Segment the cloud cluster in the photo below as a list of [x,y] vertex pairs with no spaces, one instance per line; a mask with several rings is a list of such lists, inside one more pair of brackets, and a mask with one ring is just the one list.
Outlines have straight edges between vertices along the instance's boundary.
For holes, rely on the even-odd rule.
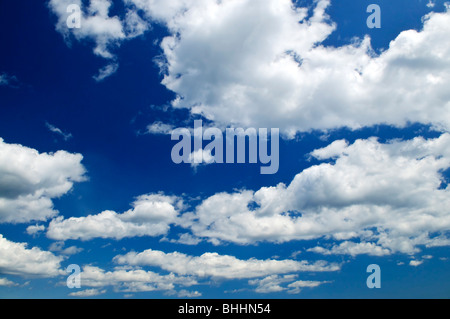
[[81,287],[91,287],[96,290],[91,290],[91,292],[95,292],[104,287],[112,287],[117,292],[143,292],[158,291],[173,292],[176,287],[187,287],[199,284],[193,278],[182,276],[177,276],[173,274],[163,275],[151,271],[147,271],[140,269],[130,269],[126,267],[117,267],[110,271],[106,271],[98,267],[88,265],[83,267],[83,271],[81,273]]
[[[122,214],[106,211],[101,214],[69,219],[55,218],[48,227],[47,236],[56,240],[78,239],[87,240],[98,237],[119,239],[127,237],[167,235],[171,226],[176,225],[191,231],[180,237],[179,242],[198,242],[204,238],[216,245],[226,242],[241,244],[254,244],[260,242],[282,243],[295,240],[332,239],[341,243],[326,247],[316,246],[309,251],[327,255],[332,254],[358,255],[363,254],[382,256],[398,252],[412,254],[419,251],[420,246],[434,247],[450,245],[446,233],[450,228],[450,204],[449,187],[442,173],[450,167],[450,134],[446,133],[435,139],[426,139],[419,137],[407,141],[395,140],[382,144],[375,138],[358,140],[351,144],[343,140],[335,141],[328,146],[311,152],[310,156],[325,163],[314,165],[296,175],[289,185],[281,184],[271,187],[264,187],[256,191],[244,190],[227,193],[219,193],[204,199],[190,211],[184,207],[181,199],[160,194],[142,196],[133,204],[134,208]],[[155,261],[157,256],[161,256],[154,252],[149,252]],[[184,260],[181,264],[187,263],[181,255],[170,255]]]
[[121,214],[111,211],[105,211],[99,214],[82,217],[65,219],[61,217],[53,219],[48,226],[47,236],[52,239],[59,240],[65,240],[69,239],[80,240],[90,240],[94,238],[110,238],[119,240],[128,237],[155,236],[165,235],[170,230],[170,225],[174,223],[182,206],[182,202],[176,197],[167,196],[159,194],[142,195],[132,204],[133,208]]
[[330,283],[325,281],[324,282],[316,281],[308,281],[296,280],[298,275],[272,275],[261,279],[257,279],[249,280],[250,285],[256,286],[255,292],[260,293],[272,293],[277,292],[286,291],[291,294],[296,294],[300,293],[302,288],[314,288],[319,286],[323,284]]
[[447,40],[450,29],[450,11],[425,15],[422,31],[408,30],[399,34],[381,54],[377,55],[372,51],[369,36],[339,47],[321,45],[337,27],[326,13],[331,0],[318,0],[310,14],[306,8],[294,7],[291,0],[225,0],[221,1],[193,0],[164,1],[160,0],[127,0],[145,13],[146,19],[164,24],[172,34],[161,41],[165,61],[160,65],[165,74],[163,84],[179,96],[172,104],[178,108],[187,108],[225,126],[232,124],[247,127],[277,127],[290,137],[297,131],[345,127],[356,128],[381,124],[404,126],[411,122],[430,123],[442,129],[450,129],[450,97],[447,89],[450,84],[450,45]]
[[18,243],[10,241],[0,234],[0,273],[3,274],[16,275],[26,277],[54,277],[64,273],[60,268],[60,264],[63,258],[59,256],[56,256],[50,252],[42,250],[36,247],[28,249],[26,243]]
[[71,190],[75,182],[81,182],[85,180],[85,169],[81,163],[83,157],[79,154],[73,154],[63,151],[49,154],[45,153],[40,153],[36,150],[20,145],[5,143],[0,137],[0,223],[23,223],[33,221],[43,221],[55,216],[58,212],[53,209],[52,198],[58,198]]
[[384,255],[395,252],[415,253],[420,245],[431,246],[448,245],[446,233],[450,228],[450,203],[449,188],[441,172],[450,167],[450,134],[444,134],[438,138],[427,140],[419,137],[408,141],[393,141],[383,144],[376,139],[358,140],[351,145],[344,141],[336,141],[327,147],[312,152],[311,156],[321,160],[334,160],[334,162],[315,165],[298,174],[289,185],[280,184],[273,187],[264,187],[256,191],[245,190],[232,193],[220,193],[207,198],[191,212],[182,215],[179,223],[200,238],[206,238],[213,243],[230,242],[241,244],[251,244],[262,241],[280,243],[295,240],[308,240],[322,238],[329,238],[340,241],[355,239],[358,243],[350,241],[328,249],[319,246],[311,251],[328,254],[361,254]]
[[[84,7],[81,0],[50,0],[48,4],[49,8],[57,17],[56,30],[61,33],[69,44],[71,33],[77,41],[92,41],[95,45],[94,54],[111,61],[108,65],[99,70],[98,74],[93,77],[98,82],[102,81],[117,71],[119,66],[116,61],[116,57],[112,50],[120,45],[123,41],[134,38],[143,34],[149,28],[149,24],[141,19],[136,12],[129,10],[126,12],[125,16],[121,18],[117,16],[111,17],[109,15],[110,8],[113,3],[109,0],[89,0],[89,6]],[[69,9],[75,4],[80,9],[79,13],[80,21],[79,27],[69,28],[67,22],[70,19],[74,12]]]
[[200,256],[190,256],[179,252],[167,253],[150,249],[140,253],[132,252],[125,255],[116,256],[114,259],[118,264],[122,264],[134,266],[149,266],[158,267],[164,270],[180,275],[201,277],[206,277],[218,279],[236,279],[255,278],[262,277],[274,274],[282,274],[296,272],[313,272],[336,271],[340,269],[339,264],[329,264],[324,261],[317,261],[313,263],[309,263],[305,261],[283,260],[259,260],[255,259],[243,260],[238,259],[234,256],[220,255],[216,253],[206,253]]

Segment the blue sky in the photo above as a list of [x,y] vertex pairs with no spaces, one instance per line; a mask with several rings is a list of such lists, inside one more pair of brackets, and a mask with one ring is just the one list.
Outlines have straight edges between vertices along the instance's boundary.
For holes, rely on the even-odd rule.
[[[346,298],[448,298],[450,294],[449,240],[450,114],[450,46],[448,41],[450,14],[443,0],[351,1],[261,1],[119,0],[55,0],[0,3],[0,268],[0,298],[8,298]],[[281,131],[278,172],[270,175],[260,174],[260,164],[173,164],[171,130],[183,127],[192,129],[197,118],[209,127],[277,128]],[[368,289],[366,267],[372,263],[381,266],[381,289]],[[367,5],[374,3],[381,7],[381,29],[367,28]],[[81,267],[81,289],[68,289],[66,268],[73,263]],[[67,5],[76,3],[81,9],[81,29],[67,28]]]

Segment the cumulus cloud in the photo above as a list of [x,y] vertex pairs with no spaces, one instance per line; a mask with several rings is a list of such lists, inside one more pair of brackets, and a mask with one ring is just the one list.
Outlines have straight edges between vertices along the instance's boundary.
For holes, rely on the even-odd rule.
[[6,278],[0,278],[0,287],[4,287],[7,286],[5,287],[17,286],[18,284],[9,280]]
[[53,252],[57,252],[63,255],[74,255],[79,253],[84,250],[83,249],[75,246],[71,246],[66,248],[64,248],[65,244],[64,242],[55,242],[50,245],[49,250]]
[[200,277],[210,277],[220,279],[235,279],[256,278],[266,276],[273,274],[281,274],[293,272],[313,272],[336,271],[341,267],[337,264],[330,264],[324,261],[318,261],[311,263],[305,261],[283,260],[259,260],[255,259],[241,260],[233,256],[224,255],[220,255],[216,253],[206,253],[200,256],[190,256],[179,252],[167,253],[150,249],[140,253],[132,252],[125,255],[118,255],[113,260],[119,264],[135,266],[150,266],[162,268],[164,270],[175,273],[179,275],[184,275]]
[[412,254],[418,251],[420,246],[446,246],[449,241],[445,234],[450,229],[449,198],[449,187],[444,182],[442,172],[450,167],[450,134],[443,134],[439,138],[431,139],[417,138],[405,141],[397,140],[382,144],[376,139],[358,140],[350,145],[345,142],[334,142],[332,146],[310,153],[321,160],[331,157],[336,161],[312,166],[297,175],[289,185],[282,184],[272,187],[264,187],[256,191],[245,190],[232,193],[219,193],[205,199],[191,212],[183,214],[179,220],[179,224],[191,230],[193,234],[201,238],[206,238],[213,243],[230,242],[241,244],[251,244],[262,241],[281,243],[294,240],[307,240],[324,238],[346,241],[330,249],[316,247],[313,251],[329,254],[360,254],[383,255],[396,252]]
[[28,226],[26,230],[27,234],[31,235],[32,236],[36,236],[38,235],[45,230],[45,226],[44,225],[40,225],[36,224],[37,225],[32,225]]
[[147,133],[157,135],[169,135],[174,130],[174,126],[160,122],[156,122],[147,126]]
[[69,296],[76,297],[84,298],[88,297],[92,297],[104,294],[106,293],[106,290],[101,290],[93,288],[94,289],[88,289],[70,293]]
[[[312,281],[308,281],[296,280],[299,275],[286,275],[282,276],[278,275],[273,275],[260,279],[256,279],[248,281],[250,285],[256,286],[255,292],[260,293],[270,293],[286,291],[291,294],[297,294],[301,292],[301,288],[314,288],[329,282]],[[286,285],[286,283],[290,283]]]
[[173,274],[163,275],[150,271],[146,271],[141,269],[128,269],[125,267],[117,267],[111,271],[106,271],[98,267],[88,265],[83,268],[81,275],[81,287],[91,287],[97,289],[104,287],[113,287],[116,291],[125,292],[139,292],[160,291],[173,292],[178,287],[189,287],[197,284],[196,280],[189,277],[181,276],[177,276]]
[[128,237],[157,236],[164,235],[170,230],[170,225],[174,223],[182,206],[182,202],[179,198],[157,194],[141,195],[132,205],[134,207],[121,215],[113,211],[105,211],[99,214],[82,217],[65,219],[61,217],[55,219],[50,222],[47,232],[47,236],[52,239],[59,240],[66,240],[70,239],[81,240],[89,240],[95,238],[110,238],[119,240]]
[[339,47],[321,45],[337,27],[326,13],[330,0],[317,0],[313,10],[293,6],[291,0],[226,0],[222,1],[192,0],[165,1],[161,0],[126,0],[145,13],[145,18],[165,25],[171,34],[160,43],[166,61],[160,63],[165,75],[162,84],[179,96],[172,103],[175,108],[187,108],[225,126],[233,124],[245,127],[277,127],[290,137],[297,131],[307,131],[311,129],[331,129],[342,127],[358,128],[383,123],[402,127],[411,122],[429,123],[446,130],[450,129],[450,97],[447,89],[450,83],[450,46],[447,40],[450,29],[450,11],[439,13],[433,12],[424,17],[423,30],[407,30],[399,34],[381,54],[376,55],[371,48],[369,36]]
[[44,251],[37,247],[35,247],[28,249],[26,243],[18,243],[10,241],[0,234],[0,273],[4,274],[15,275],[26,277],[54,277],[64,273],[60,268],[60,264],[63,258],[47,251]]
[[338,245],[335,245],[330,249],[318,246],[307,250],[309,251],[325,255],[349,255],[354,256],[364,254],[375,256],[383,256],[392,254],[389,249],[378,246],[374,243],[363,242],[357,243],[348,241],[344,241]]
[[[57,17],[56,30],[61,33],[66,41],[70,44],[70,34],[78,41],[91,41],[96,45],[93,50],[94,54],[103,58],[115,61],[116,57],[112,50],[124,41],[142,35],[145,31],[149,29],[149,24],[140,18],[137,13],[131,10],[127,11],[124,17],[115,16],[110,18],[109,13],[112,3],[110,0],[90,0],[88,6],[84,7],[81,0],[50,0],[48,4],[49,8]],[[100,69],[98,75],[93,77],[98,83],[117,71],[119,66],[117,62],[113,62]],[[80,9],[80,28],[69,28],[67,24],[67,19],[74,13],[67,9],[72,5],[77,5]]]
[[36,150],[20,145],[5,143],[0,137],[0,223],[23,223],[33,221],[44,221],[58,214],[53,208],[52,199],[60,197],[71,190],[75,182],[81,182],[85,180],[85,169],[81,163],[83,157],[79,154],[72,154],[65,151],[59,151],[55,153],[40,153]]

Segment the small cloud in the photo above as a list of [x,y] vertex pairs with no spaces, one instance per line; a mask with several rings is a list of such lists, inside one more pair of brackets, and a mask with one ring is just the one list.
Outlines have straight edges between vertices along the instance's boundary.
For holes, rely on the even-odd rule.
[[27,227],[26,231],[28,235],[35,236],[39,235],[41,232],[45,230],[45,226],[36,224],[37,225],[32,225]]
[[148,134],[159,135],[169,135],[174,129],[175,128],[171,125],[160,122],[156,122],[147,126],[147,132]]
[[168,241],[172,243],[182,244],[185,245],[189,245],[194,246],[198,244],[203,240],[201,239],[193,236],[187,233],[185,233],[179,235],[179,239],[175,240],[176,239],[167,240],[169,239],[163,239],[160,241]]
[[109,64],[104,67],[100,69],[98,75],[93,76],[93,78],[96,82],[100,82],[112,75],[118,70],[119,66],[119,64],[115,63],[111,63],[113,64]]
[[291,258],[295,259],[295,258],[303,252],[300,251],[295,251],[291,254]]
[[421,263],[422,265],[424,261],[422,260],[411,260],[409,264],[411,266],[416,267],[421,265]]
[[16,77],[15,76],[11,76],[5,73],[1,73],[3,74],[0,74],[0,86],[4,86],[13,87],[13,88],[17,87],[18,81]]
[[18,284],[9,280],[6,278],[0,278],[0,287],[7,287],[18,286]]
[[60,242],[55,242],[50,245],[49,250],[54,252],[58,252],[63,255],[73,255],[77,254],[82,251],[83,251],[83,248],[79,248],[75,246],[67,247],[69,248],[64,248],[65,243],[62,241],[58,241]]
[[76,297],[82,297],[80,298],[87,297],[91,297],[100,295],[106,293],[106,290],[101,290],[97,289],[93,288],[95,289],[89,289],[71,293],[70,292],[69,296]]
[[434,8],[435,6],[435,4],[433,0],[429,0],[429,1],[426,6],[429,8]]
[[199,150],[192,152],[189,156],[189,161],[191,164],[191,166],[195,168],[200,165],[206,165],[211,164],[215,162],[215,160],[214,156],[212,156],[211,150],[207,150],[199,149]]
[[62,130],[47,122],[46,121],[46,126],[50,131],[59,135],[66,141],[72,138],[73,137],[71,133],[64,133]]
[[182,289],[184,290],[180,290],[177,295],[178,295],[179,298],[197,298],[202,296],[202,294],[200,292],[196,291],[189,291]]

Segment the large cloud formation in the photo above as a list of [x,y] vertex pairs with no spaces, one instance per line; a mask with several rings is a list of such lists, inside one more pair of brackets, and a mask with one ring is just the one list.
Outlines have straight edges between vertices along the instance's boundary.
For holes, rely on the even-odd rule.
[[10,241],[0,234],[0,274],[16,275],[26,277],[54,277],[64,273],[60,268],[60,264],[63,258],[59,256],[56,256],[50,252],[44,251],[37,247],[35,247],[28,249],[26,243],[18,243]]
[[71,190],[75,182],[85,181],[85,169],[81,163],[83,158],[81,154],[72,154],[65,151],[59,151],[53,154],[40,153],[36,150],[20,145],[5,143],[0,137],[0,223],[24,223],[32,221],[43,221],[55,216],[58,212],[53,207],[52,198],[58,198]]
[[172,34],[161,41],[164,60],[160,60],[165,76],[162,83],[179,97],[171,103],[178,108],[188,108],[194,113],[200,113],[219,124],[226,126],[233,124],[251,127],[276,127],[291,136],[297,131],[307,131],[312,129],[357,128],[381,123],[403,127],[410,122],[430,123],[445,130],[450,129],[450,96],[447,91],[450,84],[450,45],[448,39],[450,28],[450,11],[430,14],[424,17],[423,29],[403,31],[381,55],[376,55],[371,48],[369,35],[349,45],[334,47],[320,44],[337,28],[325,12],[331,0],[317,0],[311,14],[304,8],[294,7],[291,0],[226,0],[220,1],[198,0],[126,0],[147,14],[146,19],[164,24]]
[[82,217],[65,219],[61,217],[55,219],[50,222],[47,233],[47,236],[52,239],[61,240],[73,239],[78,240],[90,240],[94,238],[111,238],[119,240],[128,237],[155,236],[165,235],[170,230],[170,225],[174,223],[183,204],[179,198],[157,194],[141,195],[133,204],[133,208],[122,214],[111,211],[105,211],[99,214]]
[[442,172],[450,168],[450,134],[446,133],[437,138],[427,139],[420,137],[405,141],[396,140],[381,144],[376,138],[358,140],[352,144],[342,140],[336,141],[324,148],[313,151],[310,156],[325,163],[314,165],[296,175],[289,185],[281,184],[271,187],[264,187],[256,191],[246,190],[230,193],[219,193],[205,199],[190,211],[185,206],[180,198],[157,194],[142,196],[133,204],[134,208],[122,214],[106,211],[100,214],[68,219],[56,218],[50,224],[46,236],[57,240],[76,239],[88,240],[96,237],[120,239],[126,237],[168,235],[171,226],[178,225],[190,231],[189,237],[207,240],[215,244],[230,242],[241,244],[253,244],[264,241],[278,243],[299,240],[330,238],[342,242],[336,247],[314,247],[311,251],[326,254],[368,254],[381,256],[398,252],[412,254],[419,251],[420,246],[450,245],[446,232],[450,227],[450,200],[448,182]]
[[[264,187],[255,192],[249,190],[232,193],[220,193],[206,199],[191,213],[183,214],[181,225],[190,229],[197,236],[205,238],[217,244],[222,241],[246,244],[267,241],[280,243],[295,240],[307,240],[321,238],[331,238],[345,243],[331,251],[318,248],[312,251],[342,253],[351,255],[362,254],[384,255],[397,252],[412,254],[418,251],[418,246],[429,246],[450,245],[446,233],[450,228],[450,190],[442,173],[450,167],[450,134],[444,134],[438,138],[426,140],[420,137],[407,141],[392,141],[383,145],[375,139],[359,140],[351,145],[344,141],[337,141],[325,148],[313,151],[311,156],[321,160],[335,161],[313,166],[298,174],[288,186],[281,184],[274,187]],[[357,242],[344,242],[353,239]]]

